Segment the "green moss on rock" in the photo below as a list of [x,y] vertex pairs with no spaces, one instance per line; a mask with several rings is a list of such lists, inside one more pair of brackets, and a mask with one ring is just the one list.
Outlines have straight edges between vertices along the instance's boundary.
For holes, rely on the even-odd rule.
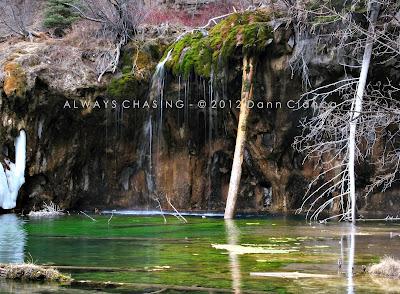
[[167,62],[167,66],[172,69],[174,74],[182,74],[187,77],[192,72],[204,77],[209,77],[213,68],[217,69],[218,65],[225,64],[233,57],[239,54],[246,54],[255,55],[265,51],[266,47],[273,41],[273,30],[269,24],[270,19],[269,12],[262,10],[257,11],[238,13],[234,14],[221,21],[210,30],[207,35],[199,31],[195,31],[187,34],[170,46],[166,52],[172,50],[171,59]]
[[[148,40],[144,41],[133,41],[127,44],[123,49],[120,60],[119,67],[123,75],[122,80],[119,78],[113,81],[120,80],[122,82],[133,77],[139,81],[147,81],[150,79],[153,72],[158,62],[165,50],[166,45],[153,40]],[[116,85],[115,84],[110,86],[112,87]]]
[[157,42],[153,40],[147,40],[146,42],[138,41],[132,41],[123,48],[121,55],[119,66],[121,73],[112,79],[107,88],[107,94],[114,98],[140,97],[139,93],[143,93],[143,85],[147,83],[150,80],[158,61],[165,50],[166,46],[165,44]]
[[202,32],[196,32],[194,33],[185,35],[182,39],[178,41],[169,49],[173,49],[173,52],[171,60],[168,64],[172,69],[175,74],[183,73],[186,77],[193,71],[202,76],[210,76],[211,68],[213,61],[212,49],[207,42],[207,38],[203,38]]
[[139,87],[139,83],[135,77],[132,73],[127,73],[118,78],[114,78],[110,83],[107,89],[107,93],[111,96],[117,98],[122,98],[127,97],[136,91],[137,91],[138,87]]

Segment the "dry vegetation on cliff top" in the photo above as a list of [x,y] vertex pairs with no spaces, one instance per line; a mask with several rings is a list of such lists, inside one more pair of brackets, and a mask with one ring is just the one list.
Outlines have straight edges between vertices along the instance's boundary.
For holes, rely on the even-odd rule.
[[[79,89],[96,87],[106,85],[110,82],[112,75],[106,76],[100,85],[97,81],[96,60],[99,55],[110,49],[111,45],[106,39],[97,38],[95,33],[98,28],[95,24],[83,20],[74,24],[69,33],[59,40],[43,33],[40,38],[35,38],[31,41],[18,37],[10,37],[0,42],[0,87],[2,86],[7,96],[13,95],[21,97],[32,89],[38,79],[46,83],[51,88],[59,92],[68,93],[72,95],[77,94]],[[170,26],[160,31],[154,26],[147,26],[143,28],[146,39],[141,35],[135,40],[130,42],[123,50],[119,66],[122,72],[126,71],[129,64],[131,70],[133,65],[136,61],[135,72],[148,79],[148,73],[152,71],[166,47],[184,28],[176,26]],[[157,60],[149,60],[141,53],[147,50],[146,48],[153,48],[157,54],[153,54]],[[120,75],[117,71],[116,76]]]
[[[43,13],[37,12],[44,9],[46,1],[39,1],[35,7],[41,7],[41,9],[20,10],[25,13],[22,17],[27,18],[26,29],[35,33],[27,39],[17,34],[9,34],[0,41],[0,62],[1,66],[0,77],[0,84],[3,83],[7,96],[13,95],[22,96],[31,89],[37,77],[49,84],[51,88],[74,93],[78,88],[86,88],[96,84],[96,76],[101,72],[99,80],[105,71],[98,62],[102,57],[113,51],[115,47],[113,41],[98,33],[101,29],[101,24],[85,19],[78,20],[69,28],[65,28],[65,33],[62,38],[54,36],[53,31],[44,31],[37,19],[43,19]],[[167,46],[179,35],[190,28],[205,24],[214,16],[232,12],[236,9],[241,10],[256,2],[244,0],[225,0],[223,1],[204,1],[194,6],[183,1],[175,2],[171,5],[162,5],[146,4],[146,15],[143,19],[135,37],[124,47],[133,47],[136,55],[130,57],[132,72],[140,79],[147,78],[156,64],[146,61],[144,67],[140,69],[142,57],[136,53],[143,51],[143,43],[158,43],[158,51],[163,54]],[[121,74],[126,74],[126,57],[122,51],[118,56],[120,70],[116,72],[118,78]],[[210,68],[209,64],[201,69],[204,75],[209,75]],[[2,16],[3,25],[11,20]],[[109,83],[111,75],[105,78],[105,84]],[[4,36],[5,31],[0,29],[0,36]],[[18,13],[18,3],[14,4]],[[229,37],[234,38],[233,32]],[[223,50],[230,48],[224,46]],[[22,2],[26,5],[27,0]],[[249,35],[242,32],[244,36]],[[35,18],[35,22],[30,21]],[[28,13],[33,15],[24,15]]]

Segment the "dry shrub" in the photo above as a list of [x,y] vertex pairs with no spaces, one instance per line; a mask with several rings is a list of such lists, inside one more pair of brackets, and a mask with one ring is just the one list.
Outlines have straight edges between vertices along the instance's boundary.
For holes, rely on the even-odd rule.
[[46,268],[30,263],[25,264],[12,264],[0,265],[0,277],[8,279],[18,280],[33,281],[53,281],[66,282],[71,280],[70,277],[62,274],[57,270],[53,268]]
[[[81,20],[75,23],[74,23],[70,31],[61,41],[65,45],[77,48],[84,51],[82,56],[84,59],[89,60],[96,66],[98,66],[100,57],[106,52],[112,50],[115,46],[114,41],[98,35],[100,28],[100,24],[87,20]],[[61,61],[57,64],[62,65],[67,59],[71,59],[71,52],[63,49],[63,47],[59,47],[59,48],[50,53],[54,58],[55,62]],[[80,56],[76,55],[76,63],[79,64]]]
[[97,23],[86,20],[81,20],[74,23],[69,33],[63,38],[63,42],[67,45],[82,48],[93,48],[98,46],[103,41],[97,37],[97,32],[99,29],[99,24]]
[[50,202],[49,204],[45,203],[44,202],[43,207],[41,210],[37,211],[31,211],[28,215],[28,216],[33,217],[52,217],[57,216],[64,215],[64,213],[62,209],[51,201]]
[[370,267],[368,271],[371,275],[384,277],[389,278],[399,279],[400,277],[400,260],[395,260],[394,258],[390,257],[384,257],[380,262],[379,264],[375,264]]

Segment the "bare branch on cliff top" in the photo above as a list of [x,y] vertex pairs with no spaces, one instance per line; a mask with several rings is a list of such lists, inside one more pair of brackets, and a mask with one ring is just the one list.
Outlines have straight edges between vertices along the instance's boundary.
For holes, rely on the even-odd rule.
[[98,75],[98,81],[100,82],[103,76],[108,72],[114,73],[116,71],[120,58],[122,47],[136,35],[138,27],[143,21],[147,13],[142,1],[130,0],[80,0],[77,5],[65,3],[63,4],[76,10],[84,19],[101,24],[98,33],[98,38],[109,40],[112,45],[109,49],[98,55],[96,68]]
[[32,0],[25,0],[17,2],[13,0],[0,0],[0,23],[8,33],[15,34],[19,35],[23,37],[31,37],[35,34],[30,31],[29,27],[32,23],[33,19],[32,5],[34,4]]

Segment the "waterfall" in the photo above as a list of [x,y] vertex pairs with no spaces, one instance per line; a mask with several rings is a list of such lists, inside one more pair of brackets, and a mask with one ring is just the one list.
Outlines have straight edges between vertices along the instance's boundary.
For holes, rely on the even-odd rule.
[[156,99],[158,107],[160,107],[160,113],[162,118],[162,105],[164,97],[165,72],[165,64],[170,60],[172,52],[172,48],[167,54],[166,58],[161,61],[160,61],[156,67],[155,73],[153,74],[151,87],[150,92],[150,100],[152,101]]
[[153,84],[155,80],[160,79],[158,78],[164,79],[165,67],[166,62],[167,62],[170,60],[173,49],[171,49],[167,54],[166,58],[164,60],[160,61],[156,67],[156,70],[153,76],[152,80]]
[[156,122],[157,126],[158,134],[157,142],[158,140],[157,149],[159,145],[162,134],[163,110],[164,93],[165,77],[165,64],[170,60],[172,52],[172,48],[167,54],[166,58],[159,62],[157,66],[154,74],[152,78],[150,93],[150,103],[156,102],[158,109],[159,109]]
[[[208,100],[204,98],[207,102],[208,108],[208,131],[207,138],[205,144],[208,144],[208,183],[209,189],[207,199],[207,209],[210,209],[211,203],[211,199],[213,191],[212,171],[215,164],[217,164],[218,158],[213,156],[214,155],[213,150],[213,140],[214,136],[213,135],[214,129],[217,130],[214,122],[214,118],[217,114],[215,109],[212,109],[218,95],[218,93],[214,87],[214,70],[212,67],[210,75],[210,78],[208,82]],[[206,89],[203,90],[206,91]]]
[[144,126],[144,144],[142,144],[142,148],[140,156],[140,162],[139,164],[142,168],[145,167],[145,171],[147,187],[149,193],[155,193],[155,184],[153,175],[152,154],[153,137],[152,130],[153,132],[152,121],[152,117],[153,116],[149,115],[148,119]]
[[38,123],[38,128],[37,133],[39,141],[42,137],[43,131],[44,118],[40,118],[39,122]]
[[[141,162],[140,163],[141,166],[146,165],[145,169],[147,185],[148,190],[151,194],[155,192],[155,183],[153,161],[152,155],[153,151],[153,130],[155,124],[157,136],[156,149],[159,154],[160,141],[162,134],[163,108],[164,95],[165,77],[165,64],[170,60],[172,53],[172,48],[167,54],[166,58],[159,62],[153,75],[150,89],[149,102],[150,105],[156,104],[158,108],[156,119],[153,119],[153,113],[149,113],[147,120],[143,128],[144,140],[148,144],[143,144],[140,157]],[[149,155],[144,158],[144,154]]]
[[15,163],[5,159],[6,167],[5,169],[1,163],[0,166],[0,206],[4,209],[10,209],[15,208],[19,189],[24,184],[25,180],[24,173],[25,173],[26,157],[26,135],[24,130],[21,130],[19,135],[15,141]]
[[211,157],[212,153],[212,147],[213,131],[214,125],[213,121],[214,113],[212,106],[213,101],[215,100],[214,93],[214,89],[213,85],[214,81],[214,73],[213,68],[211,71],[209,83],[209,99],[208,103],[209,107],[209,123],[208,134],[209,152]]

